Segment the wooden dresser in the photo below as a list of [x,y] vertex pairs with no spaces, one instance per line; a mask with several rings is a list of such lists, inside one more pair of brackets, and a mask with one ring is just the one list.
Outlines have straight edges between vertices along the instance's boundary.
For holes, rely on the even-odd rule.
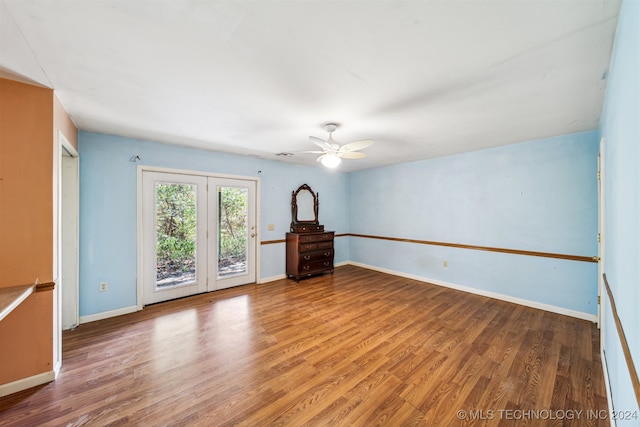
[[334,272],[334,231],[324,231],[322,232],[307,232],[301,233],[291,232],[286,234],[286,271],[287,277],[293,277],[298,281],[303,277],[326,272]]

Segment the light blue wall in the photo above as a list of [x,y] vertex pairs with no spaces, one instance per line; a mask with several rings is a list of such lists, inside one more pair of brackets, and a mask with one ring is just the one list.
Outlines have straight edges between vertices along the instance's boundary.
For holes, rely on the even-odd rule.
[[[349,229],[348,204],[348,175],[319,168],[310,168],[243,156],[239,156],[89,132],[79,132],[80,172],[80,315],[84,316],[129,307],[136,305],[136,247],[137,165],[141,165],[253,177],[260,177],[261,241],[284,239],[291,217],[290,204],[292,190],[307,182],[319,195],[320,207],[319,218],[328,230],[344,233]],[[285,274],[285,244],[261,245],[261,279]],[[343,262],[349,259],[348,237],[336,238],[336,263]],[[109,282],[109,292],[98,292],[98,286],[101,281]],[[133,155],[139,155],[141,160],[133,164],[130,160]],[[267,231],[267,224],[275,224],[275,231]]]
[[[351,226],[352,233],[587,256],[597,256],[597,158],[599,137],[597,131],[591,131],[452,156],[353,173],[350,178]],[[352,237],[351,242],[351,260],[364,264],[554,306],[592,315],[597,314],[597,265],[593,263],[507,254]]]
[[[290,223],[290,192],[305,181],[319,193],[321,223],[339,233],[358,233],[591,256],[596,254],[597,209],[595,171],[598,135],[594,131],[459,155],[348,174],[257,159],[88,132],[80,132],[79,145],[81,162],[80,287],[80,316],[135,306],[136,300],[136,165],[142,165],[246,176],[259,176],[261,181],[261,241],[282,239]],[[336,262],[352,261],[595,315],[597,293],[595,264],[589,263],[357,238],[336,238]],[[284,244],[261,245],[261,279],[284,274],[285,260]],[[101,293],[97,287],[101,281],[109,281],[109,291]],[[275,232],[266,231],[268,223],[275,224]],[[142,159],[135,164],[129,160],[138,154]]]
[[[625,0],[621,8],[608,81],[604,108],[601,119],[601,131],[605,146],[605,257],[604,270],[607,276],[636,369],[640,367],[640,65],[640,2]],[[613,318],[609,299],[605,298],[603,302],[606,315],[604,326],[605,341],[603,345],[608,367],[614,410],[640,411],[636,402],[629,373]],[[638,425],[639,420],[627,423],[618,421],[618,425]]]

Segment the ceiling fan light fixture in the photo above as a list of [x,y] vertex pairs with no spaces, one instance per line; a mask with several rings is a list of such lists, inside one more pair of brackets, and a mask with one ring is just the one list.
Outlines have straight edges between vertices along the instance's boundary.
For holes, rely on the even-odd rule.
[[324,166],[331,169],[335,168],[341,163],[341,159],[335,154],[327,154],[322,157],[321,162]]
[[332,169],[337,167],[341,162],[341,158],[352,159],[360,159],[366,157],[366,154],[359,152],[359,151],[372,145],[374,141],[370,139],[364,140],[360,140],[343,145],[336,143],[333,139],[332,133],[339,127],[334,123],[327,123],[324,128],[329,134],[328,140],[324,140],[314,136],[308,136],[312,143],[319,147],[321,151],[305,151],[308,153],[321,154],[316,160],[326,167]]

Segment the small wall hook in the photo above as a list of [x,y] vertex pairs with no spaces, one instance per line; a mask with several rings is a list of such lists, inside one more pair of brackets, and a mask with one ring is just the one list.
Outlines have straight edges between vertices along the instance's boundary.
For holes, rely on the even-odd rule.
[[131,157],[130,161],[134,163],[142,159],[140,157],[139,155],[136,155]]

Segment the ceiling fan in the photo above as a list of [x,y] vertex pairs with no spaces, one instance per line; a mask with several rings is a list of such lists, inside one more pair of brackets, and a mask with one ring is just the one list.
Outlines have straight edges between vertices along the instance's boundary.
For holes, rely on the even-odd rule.
[[366,157],[366,154],[358,151],[373,145],[374,141],[370,139],[361,140],[346,144],[341,146],[333,140],[332,134],[339,126],[334,123],[328,123],[323,127],[329,134],[329,138],[325,141],[314,136],[309,136],[309,139],[315,144],[323,150],[321,151],[306,151],[309,153],[322,154],[318,157],[317,161],[322,163],[326,168],[336,168],[340,163],[342,158],[349,159],[360,159]]

